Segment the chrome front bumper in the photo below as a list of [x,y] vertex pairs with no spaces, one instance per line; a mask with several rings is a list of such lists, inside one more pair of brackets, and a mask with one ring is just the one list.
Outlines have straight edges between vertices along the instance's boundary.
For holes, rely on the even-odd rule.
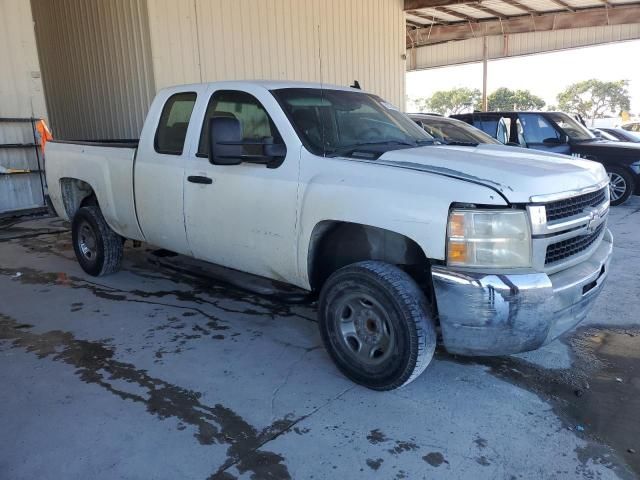
[[534,350],[556,338],[582,321],[600,292],[607,276],[614,238],[608,228],[600,245],[590,257],[577,265],[550,275],[542,273],[520,274],[487,274],[464,271],[438,266],[431,268],[444,345],[449,352],[467,355],[501,355]]

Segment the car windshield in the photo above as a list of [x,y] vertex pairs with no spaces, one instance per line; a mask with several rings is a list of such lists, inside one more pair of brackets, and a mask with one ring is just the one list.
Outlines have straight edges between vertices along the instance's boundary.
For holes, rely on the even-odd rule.
[[442,143],[449,144],[461,143],[466,144],[478,144],[482,143],[499,144],[500,142],[478,129],[467,124],[467,123],[451,119],[428,117],[416,117],[416,121],[418,121],[429,134]]
[[376,147],[378,151],[412,147],[433,143],[433,138],[392,105],[373,95],[354,91],[311,88],[285,88],[271,91],[284,110],[306,148],[316,155],[328,156],[347,155],[357,150],[368,149]]
[[603,130],[598,129],[594,131],[594,134],[600,138],[603,139],[611,141],[619,141],[619,138],[616,137],[610,133],[604,130]]
[[562,113],[549,113],[545,114],[572,140],[577,141],[584,141],[597,139],[593,133],[592,133],[584,126],[566,114]]
[[626,137],[630,140],[636,142],[640,142],[640,132],[626,131],[625,130]]

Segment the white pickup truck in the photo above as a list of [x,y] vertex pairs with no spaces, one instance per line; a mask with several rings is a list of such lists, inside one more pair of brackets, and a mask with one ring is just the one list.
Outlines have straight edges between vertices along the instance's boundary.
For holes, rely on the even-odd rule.
[[378,390],[397,388],[415,379],[431,361],[439,331],[447,351],[468,355],[500,355],[537,349],[582,321],[602,287],[612,249],[612,236],[606,226],[609,203],[608,178],[600,163],[498,145],[461,146],[441,145],[391,105],[377,97],[354,89],[308,83],[247,81],[186,85],[161,90],[154,100],[138,142],[49,142],[46,171],[51,200],[59,215],[72,221],[73,244],[80,266],[92,276],[118,271],[126,239],[148,242],[168,250],[319,293],[318,317],[323,343],[340,370],[353,381]]

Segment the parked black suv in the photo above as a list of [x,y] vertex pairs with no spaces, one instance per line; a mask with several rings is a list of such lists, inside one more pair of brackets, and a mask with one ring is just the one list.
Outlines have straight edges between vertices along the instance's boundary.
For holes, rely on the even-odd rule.
[[452,117],[462,120],[480,129],[505,144],[569,155],[596,161],[604,165],[610,177],[611,205],[619,205],[626,201],[632,193],[640,195],[640,144],[607,141],[598,138],[584,126],[565,113],[557,112],[477,112],[466,114],[452,115]]

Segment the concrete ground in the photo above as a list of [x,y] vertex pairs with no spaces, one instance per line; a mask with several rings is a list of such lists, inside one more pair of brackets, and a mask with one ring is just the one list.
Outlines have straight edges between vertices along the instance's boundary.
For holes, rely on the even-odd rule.
[[406,388],[381,394],[353,385],[339,374],[320,344],[313,306],[296,306],[175,271],[180,258],[163,258],[149,248],[127,249],[122,272],[98,279],[85,275],[75,261],[66,224],[56,219],[32,219],[0,226],[0,479],[371,479],[634,478],[640,474],[640,296],[640,199],[636,197],[625,206],[612,209],[609,223],[617,242],[608,282],[588,320],[576,331],[536,352],[503,358],[473,359],[451,356],[441,350],[425,373]]

